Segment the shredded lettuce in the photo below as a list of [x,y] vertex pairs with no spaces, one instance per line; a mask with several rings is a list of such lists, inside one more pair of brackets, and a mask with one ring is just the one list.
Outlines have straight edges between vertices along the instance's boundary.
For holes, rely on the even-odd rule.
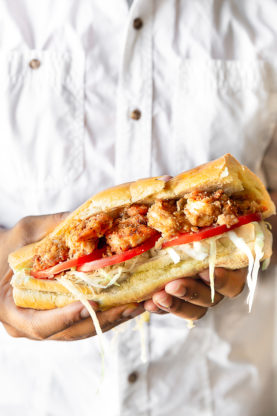
[[140,336],[141,352],[141,359],[142,363],[146,363],[147,361],[146,345],[145,336],[145,323],[150,321],[150,313],[147,311],[135,318],[136,324],[134,328],[133,329],[134,331],[138,331]]
[[189,319],[185,320],[187,321],[187,328],[190,329],[191,329],[195,327],[194,321]]
[[104,355],[105,351],[104,346],[104,339],[102,330],[100,326],[99,321],[95,312],[86,297],[77,286],[72,283],[71,281],[64,277],[59,278],[59,283],[60,283],[73,295],[75,299],[80,301],[87,309],[92,319],[95,329],[96,333],[98,336],[99,347],[102,361],[102,376],[104,373]]
[[263,251],[264,243],[264,235],[262,229],[258,223],[254,221],[255,233],[255,241],[254,245],[255,259],[252,254],[251,250],[244,240],[240,237],[233,231],[227,232],[228,236],[236,247],[247,255],[248,259],[248,263],[247,284],[249,289],[249,293],[247,299],[247,303],[249,307],[249,312],[251,311],[257,282],[258,273],[260,265],[260,261],[264,255]]
[[255,232],[256,236],[254,245],[255,257],[252,275],[252,290],[249,290],[248,299],[247,297],[247,302],[249,306],[249,311],[250,313],[253,303],[255,290],[257,283],[258,274],[260,266],[260,262],[263,257],[264,253],[263,251],[264,245],[264,235],[262,230],[258,222],[254,222]]
[[199,242],[188,243],[176,247],[179,249],[177,250],[196,260],[200,260],[201,261],[205,259],[208,255],[208,246],[205,245],[205,243],[199,241]]
[[210,279],[211,297],[211,302],[214,303],[215,292],[214,283],[214,274],[216,258],[216,239],[210,239],[210,246],[209,265],[209,273]]
[[228,236],[235,246],[240,250],[247,255],[248,259],[248,267],[247,282],[249,289],[250,291],[252,287],[252,272],[254,264],[254,259],[250,249],[243,239],[237,235],[234,231],[228,231]]
[[104,379],[105,369],[105,347],[104,349],[105,342],[100,324],[97,315],[84,294],[81,291],[78,287],[69,280],[63,276],[58,280],[75,298],[75,299],[80,301],[87,309],[92,319],[96,333],[98,336],[98,342],[101,359],[101,376],[97,390],[98,395],[100,387]]
[[73,277],[78,282],[84,282],[93,288],[100,289],[106,289],[114,284],[119,286],[118,281],[125,272],[126,274],[126,269],[121,265],[116,265],[116,267],[110,267],[108,271],[101,269],[97,270],[97,272],[88,273],[73,271],[69,272],[68,275]]
[[270,263],[270,258],[265,259],[262,263],[262,271],[268,270],[266,269],[269,267]]
[[181,259],[178,253],[171,247],[167,248],[167,251],[172,260],[174,264],[178,264],[179,263]]

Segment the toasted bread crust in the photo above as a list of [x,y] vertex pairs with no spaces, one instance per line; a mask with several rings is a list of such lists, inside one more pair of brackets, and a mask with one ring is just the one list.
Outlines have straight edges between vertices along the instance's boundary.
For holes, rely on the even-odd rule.
[[39,310],[43,310],[54,309],[59,307],[63,307],[77,300],[72,297],[67,295],[49,292],[44,292],[25,289],[13,288],[13,296],[15,304],[20,307],[25,308],[30,308]]
[[[268,193],[259,178],[246,167],[242,165],[229,153],[220,158],[178,175],[167,182],[160,177],[142,179],[110,188],[94,196],[73,212],[50,233],[50,237],[54,238],[66,232],[73,220],[86,218],[102,211],[107,211],[137,202],[152,203],[157,199],[181,198],[184,194],[196,191],[213,191],[221,189],[228,194],[244,194],[264,206],[263,219],[275,213],[275,207]],[[162,287],[169,281],[178,277],[191,276],[208,267],[207,261],[197,262],[191,259],[176,265],[172,265],[166,270],[158,265],[156,269],[133,274],[130,279],[119,287],[114,286],[99,293],[95,294],[92,289],[84,285],[79,285],[80,290],[87,298],[97,300],[103,308],[125,303],[146,299],[156,290]],[[13,280],[15,302],[19,306],[46,309],[62,306],[74,300],[67,290],[56,280],[38,280],[26,275],[21,280],[18,274]],[[21,248],[9,255],[9,263],[14,272],[32,265],[32,260],[36,247],[40,245],[43,240]],[[249,263],[245,255],[232,248],[218,256],[216,265],[233,269],[244,267]],[[265,258],[270,257],[271,253],[271,236],[267,232]],[[254,242],[249,242],[252,250]]]

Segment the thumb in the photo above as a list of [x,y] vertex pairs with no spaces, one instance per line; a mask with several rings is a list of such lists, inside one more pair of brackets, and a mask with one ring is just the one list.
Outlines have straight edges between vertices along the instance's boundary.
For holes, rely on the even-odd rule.
[[38,239],[45,237],[48,233],[52,232],[55,228],[57,226],[69,216],[70,212],[62,212],[58,213],[50,214],[46,215],[30,217],[32,218],[32,224],[36,231],[36,233],[38,237]]
[[13,229],[18,239],[25,244],[24,245],[40,240],[52,231],[53,231],[55,227],[63,221],[69,214],[68,212],[63,212],[54,214],[38,216],[30,216],[22,218]]

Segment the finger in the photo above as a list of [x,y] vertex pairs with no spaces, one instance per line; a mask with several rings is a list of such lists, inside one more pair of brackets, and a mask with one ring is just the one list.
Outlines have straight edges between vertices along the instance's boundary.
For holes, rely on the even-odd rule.
[[185,278],[181,279],[178,279],[169,283],[165,287],[165,292],[170,295],[186,301],[199,306],[208,307],[215,305],[222,300],[224,296],[216,292],[213,304],[211,297],[211,290],[200,280],[192,278]]
[[[141,304],[134,308],[126,307],[126,305],[113,308],[109,310],[102,312],[97,312],[97,317],[99,321],[100,326],[103,332],[105,332],[113,328],[118,325],[127,321],[135,317],[144,312],[143,304]],[[58,333],[48,338],[50,340],[73,341],[73,340],[84,339],[96,335],[95,327],[91,318],[86,319],[73,325],[65,330]]]
[[[243,290],[245,283],[247,275],[247,268],[237,270],[233,270],[221,268],[216,268],[214,274],[214,282],[215,290],[219,293],[223,295],[231,298],[237,296]],[[199,275],[206,283],[210,283],[209,270],[204,271],[199,273]]]
[[[84,306],[79,302],[74,302],[69,305],[64,307],[50,310],[39,311],[31,309],[24,309],[15,306],[7,309],[7,316],[6,323],[13,322],[16,329],[25,333],[30,337],[39,340],[45,339],[54,334],[63,330],[84,319],[83,316]],[[90,302],[93,309],[97,310],[99,306],[94,302]]]
[[[184,319],[197,320],[204,316],[207,310],[207,308],[201,306],[195,305],[180,299],[174,297],[168,294],[164,290],[153,295],[153,302],[160,308]],[[162,304],[158,302],[159,299],[159,302],[162,298]]]
[[144,306],[145,310],[151,313],[164,314],[169,313],[166,311],[164,311],[159,308],[153,301],[154,300],[150,299],[144,302]]

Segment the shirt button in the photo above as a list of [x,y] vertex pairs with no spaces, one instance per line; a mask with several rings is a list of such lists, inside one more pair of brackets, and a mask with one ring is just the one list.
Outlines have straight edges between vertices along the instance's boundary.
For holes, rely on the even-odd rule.
[[132,111],[130,117],[134,120],[139,120],[141,117],[141,111],[137,109],[136,109]]
[[141,29],[143,25],[143,22],[141,18],[135,18],[133,21],[133,28],[137,30]]
[[135,372],[130,373],[128,377],[128,382],[132,384],[136,382],[138,378],[138,373],[134,371]]
[[32,69],[38,69],[40,67],[41,63],[38,59],[32,59],[29,63],[29,67]]

